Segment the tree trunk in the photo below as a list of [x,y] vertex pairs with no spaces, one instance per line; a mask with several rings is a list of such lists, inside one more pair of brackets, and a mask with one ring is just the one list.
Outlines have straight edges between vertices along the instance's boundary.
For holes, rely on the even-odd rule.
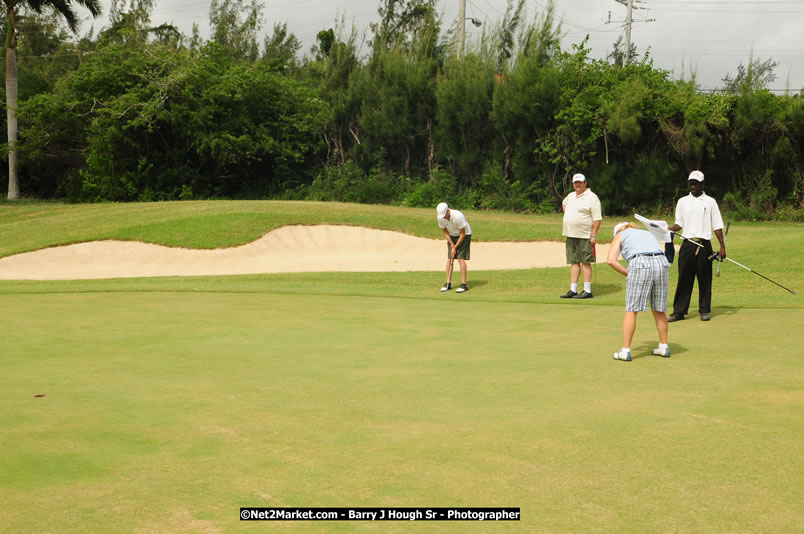
[[428,157],[428,181],[432,180],[432,176],[435,165],[434,143],[432,133],[433,125],[432,120],[428,118],[426,123],[428,135],[428,147],[427,151]]
[[[13,45],[14,43],[13,33],[11,37],[12,45],[7,47],[6,54],[6,90],[8,149],[8,199],[12,200],[19,199],[20,195],[18,182],[16,145],[17,139],[17,125],[16,110],[18,91],[18,86],[16,56],[16,51]],[[9,23],[9,32],[13,32],[13,26]],[[10,12],[9,17],[13,17],[13,12]]]

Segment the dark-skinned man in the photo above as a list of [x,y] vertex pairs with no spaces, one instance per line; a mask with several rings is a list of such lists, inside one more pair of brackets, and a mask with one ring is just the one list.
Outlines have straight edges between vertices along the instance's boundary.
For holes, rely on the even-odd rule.
[[691,172],[688,178],[690,194],[678,200],[675,215],[675,224],[668,229],[684,237],[678,253],[678,280],[673,303],[673,312],[668,318],[668,323],[683,320],[689,309],[693,287],[697,278],[698,284],[699,303],[698,307],[701,321],[709,321],[711,316],[712,262],[708,259],[713,253],[711,242],[713,234],[717,237],[720,247],[717,258],[721,261],[726,258],[726,250],[722,230],[724,226],[717,202],[704,193],[704,174],[700,171],[696,170]]

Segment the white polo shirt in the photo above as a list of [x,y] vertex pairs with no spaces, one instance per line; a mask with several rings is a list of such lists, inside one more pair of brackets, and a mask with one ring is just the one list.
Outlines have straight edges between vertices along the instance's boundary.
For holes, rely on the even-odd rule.
[[694,197],[691,193],[679,199],[676,207],[675,218],[675,224],[679,225],[682,229],[681,235],[686,238],[696,238],[708,240],[712,239],[714,231],[725,227],[716,201],[712,198],[703,193],[698,197]]
[[463,213],[454,209],[450,209],[450,220],[438,218],[438,223],[440,228],[446,228],[451,236],[456,236],[460,235],[460,230],[465,228],[465,235],[472,235],[471,229]]
[[563,231],[562,235],[568,237],[586,239],[590,238],[592,232],[593,222],[602,220],[602,214],[601,205],[598,197],[588,187],[581,195],[577,196],[574,190],[563,200],[562,205],[565,207],[563,221]]

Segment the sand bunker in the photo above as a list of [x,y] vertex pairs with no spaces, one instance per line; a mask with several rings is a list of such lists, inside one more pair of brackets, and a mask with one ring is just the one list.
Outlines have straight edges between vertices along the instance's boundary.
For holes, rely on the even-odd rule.
[[[358,227],[329,225],[311,226],[296,225],[282,227],[271,231],[252,243],[236,247],[207,250],[176,248],[130,241],[107,240],[56,247],[0,258],[0,280],[55,280],[177,276],[223,275],[271,273],[344,271],[352,272],[441,271],[445,266],[446,248],[444,239],[428,239],[395,232]],[[525,269],[543,267],[561,267],[566,265],[563,242],[491,242],[473,241],[471,249],[470,270]],[[597,246],[598,258],[606,258],[608,245]]]

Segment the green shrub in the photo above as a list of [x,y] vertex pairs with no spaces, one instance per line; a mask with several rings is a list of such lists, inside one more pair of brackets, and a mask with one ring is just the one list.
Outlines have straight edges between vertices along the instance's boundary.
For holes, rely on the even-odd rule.
[[432,172],[430,180],[413,185],[409,192],[403,195],[401,204],[406,207],[434,207],[439,203],[445,201],[458,207],[455,194],[455,180],[450,173],[438,168]]
[[369,204],[389,204],[397,200],[408,187],[409,183],[407,178],[400,176],[395,176],[379,167],[374,167],[367,175],[354,161],[348,161],[344,164],[339,166],[328,166],[315,178],[306,191],[307,200],[351,202]]

